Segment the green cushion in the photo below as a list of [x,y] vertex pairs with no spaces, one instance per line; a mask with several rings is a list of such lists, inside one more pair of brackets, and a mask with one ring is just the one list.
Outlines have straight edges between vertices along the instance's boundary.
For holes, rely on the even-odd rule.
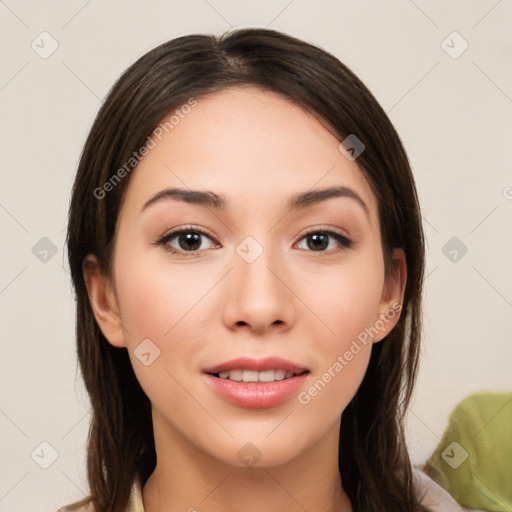
[[462,506],[496,512],[512,512],[512,393],[493,393],[489,392],[472,395],[460,402],[451,413],[448,426],[444,433],[440,443],[425,465],[424,471],[448,491]]

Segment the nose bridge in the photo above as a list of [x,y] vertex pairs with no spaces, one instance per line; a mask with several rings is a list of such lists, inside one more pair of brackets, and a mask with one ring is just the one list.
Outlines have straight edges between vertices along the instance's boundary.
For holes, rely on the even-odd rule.
[[293,320],[293,295],[284,283],[286,283],[286,276],[280,276],[277,269],[281,267],[279,249],[276,245],[272,246],[272,237],[267,234],[260,234],[253,236],[247,236],[235,249],[234,259],[233,263],[234,267],[229,287],[225,315],[226,321],[233,325],[242,323],[247,324],[254,329],[261,330],[276,324],[290,324]]

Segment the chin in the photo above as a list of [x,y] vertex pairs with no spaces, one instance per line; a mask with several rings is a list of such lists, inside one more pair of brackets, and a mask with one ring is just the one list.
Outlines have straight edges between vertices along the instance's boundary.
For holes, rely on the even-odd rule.
[[[252,438],[246,435],[243,440],[237,439],[232,440],[229,445],[223,446],[216,445],[220,448],[219,453],[212,453],[213,456],[227,465],[240,468],[269,468],[282,466],[290,463],[300,455],[301,446],[296,441],[285,444],[281,438],[277,437],[273,441],[270,437]],[[289,436],[286,437],[291,441],[294,440]]]

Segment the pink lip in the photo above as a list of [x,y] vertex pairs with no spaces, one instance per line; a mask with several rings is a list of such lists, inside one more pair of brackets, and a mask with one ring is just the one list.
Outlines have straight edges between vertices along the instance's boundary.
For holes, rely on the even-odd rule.
[[[309,376],[309,372],[287,379],[267,383],[261,382],[238,382],[227,379],[222,379],[210,374],[204,374],[208,385],[220,396],[230,403],[237,406],[249,408],[267,408],[274,407],[284,402],[299,390]],[[277,365],[278,368],[284,368],[280,365]],[[242,368],[248,369],[246,366]]]
[[257,359],[246,357],[237,358],[205,369],[203,371],[208,374],[217,374],[224,371],[237,370],[241,369],[261,372],[273,369],[283,369],[292,373],[299,374],[309,369],[302,367],[294,363],[276,356],[272,356],[261,359]]

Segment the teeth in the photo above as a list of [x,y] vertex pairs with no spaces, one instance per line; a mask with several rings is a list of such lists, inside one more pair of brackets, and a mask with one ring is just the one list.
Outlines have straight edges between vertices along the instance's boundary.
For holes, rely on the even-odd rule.
[[273,370],[269,370],[261,372],[246,370],[234,370],[222,372],[219,373],[219,378],[223,379],[227,379],[239,382],[269,382],[278,381],[290,378],[294,376],[294,372],[289,372],[282,369],[277,369]]

